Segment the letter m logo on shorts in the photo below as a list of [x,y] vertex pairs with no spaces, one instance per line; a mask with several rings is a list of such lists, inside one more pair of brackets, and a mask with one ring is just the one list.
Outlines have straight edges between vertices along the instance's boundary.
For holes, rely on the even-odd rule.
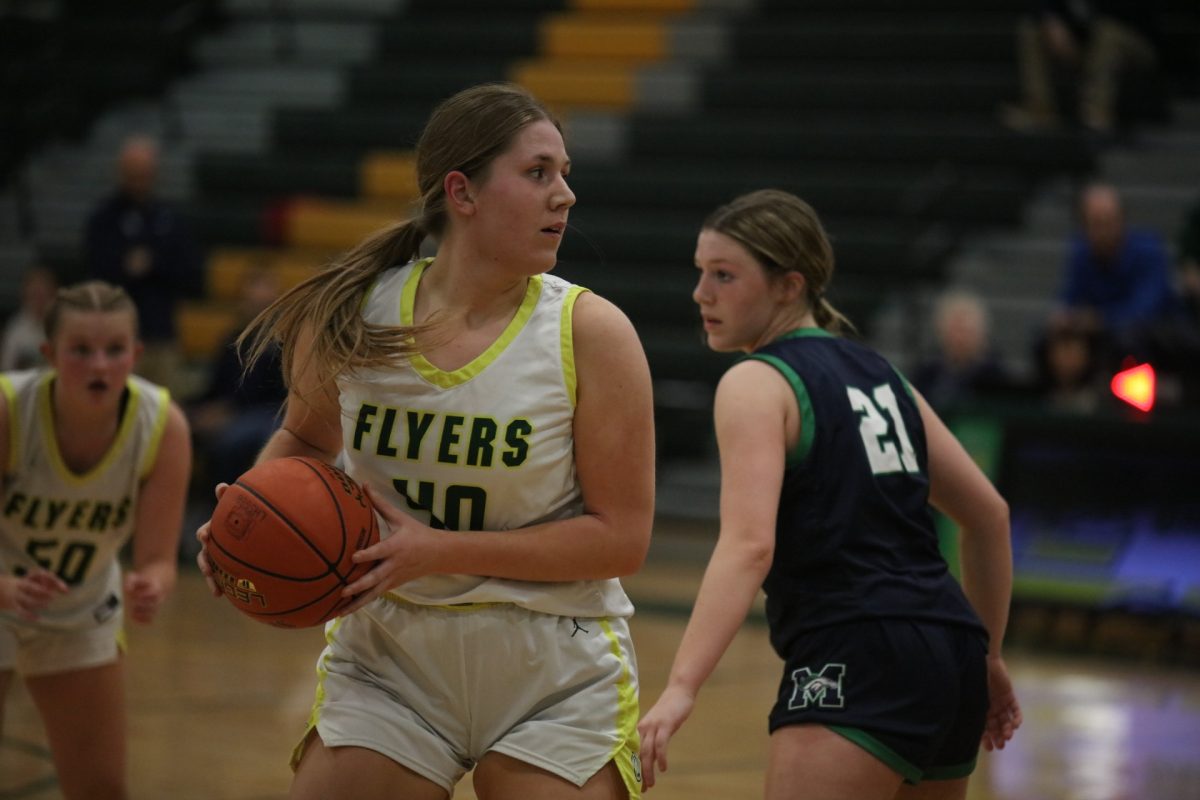
[[846,668],[844,664],[833,663],[824,665],[816,674],[807,666],[792,671],[794,690],[788,706],[790,710],[804,709],[814,705],[823,708],[844,708],[844,698],[842,690],[842,683]]

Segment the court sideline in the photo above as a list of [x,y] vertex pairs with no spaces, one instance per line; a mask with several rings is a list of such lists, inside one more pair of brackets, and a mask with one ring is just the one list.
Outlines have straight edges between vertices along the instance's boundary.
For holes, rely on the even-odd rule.
[[[184,568],[177,591],[152,629],[130,629],[129,684],[131,786],[134,800],[261,800],[284,797],[289,782],[288,754],[306,719],[315,683],[314,663],[322,643],[320,630],[281,631],[244,619],[223,602],[207,598],[196,570]],[[982,757],[969,800],[1200,800],[1200,673],[1179,667],[1048,654],[1029,647],[1012,648],[1008,659],[1024,705],[1027,722],[1009,749]],[[765,626],[754,620],[745,626],[702,694],[695,715],[671,745],[671,769],[648,795],[649,800],[758,799],[767,743],[765,717],[779,677],[779,664],[767,645]],[[640,610],[632,624],[641,669],[643,703],[653,702],[664,683],[712,539],[710,523],[663,523],[645,570],[625,582]],[[0,800],[60,800],[40,726],[27,694],[19,684],[11,695],[0,748]],[[459,787],[455,800],[476,798],[467,781]]]

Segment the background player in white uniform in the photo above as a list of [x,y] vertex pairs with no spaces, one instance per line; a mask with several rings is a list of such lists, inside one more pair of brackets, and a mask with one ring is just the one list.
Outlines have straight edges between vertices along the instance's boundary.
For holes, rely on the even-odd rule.
[[[69,800],[125,799],[125,724],[122,650],[124,605],[135,622],[150,623],[176,579],[178,545],[190,467],[190,439],[185,418],[164,389],[130,374],[140,350],[135,309],[123,290],[95,280],[60,290],[47,316],[44,351],[49,369],[0,374],[0,455],[3,459],[3,489],[0,501],[0,712],[15,669],[22,675],[44,722],[63,794]],[[117,556],[132,536],[134,569],[122,578]]]
[[[468,768],[480,797],[619,798],[638,795],[636,670],[625,621],[633,610],[616,578],[639,569],[647,550],[653,514],[653,420],[648,366],[632,325],[612,304],[550,275],[575,197],[565,181],[570,167],[558,122],[524,89],[506,84],[468,88],[435,109],[416,150],[422,213],[373,237],[345,256],[338,265],[285,296],[256,321],[258,353],[274,338],[282,344],[290,391],[285,420],[260,459],[303,454],[332,461],[342,452],[351,475],[367,484],[391,534],[359,556],[379,563],[346,593],[360,595],[355,612],[327,627],[328,646],[317,664],[321,683],[308,735],[299,750],[291,797],[446,798]],[[435,258],[410,265],[427,234],[438,241]]]

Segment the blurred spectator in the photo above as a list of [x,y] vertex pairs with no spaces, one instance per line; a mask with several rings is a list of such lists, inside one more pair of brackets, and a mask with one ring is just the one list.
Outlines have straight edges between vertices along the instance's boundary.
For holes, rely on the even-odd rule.
[[1138,331],[1133,349],[1140,360],[1149,361],[1163,376],[1165,381],[1178,381],[1180,402],[1193,407],[1200,407],[1200,198],[1190,208],[1179,234],[1179,245],[1176,278],[1176,299],[1169,311],[1146,324]]
[[1200,198],[1197,198],[1189,208],[1179,234],[1179,260],[1182,267],[1200,267]]
[[1061,324],[1069,319],[1073,324],[1090,329],[1108,339],[1123,345],[1130,331],[1165,313],[1171,305],[1170,265],[1166,245],[1156,233],[1126,227],[1120,195],[1114,186],[1104,184],[1093,184],[1082,190],[1079,207],[1082,229],[1073,235],[1063,284],[1053,322]]
[[1018,23],[1017,43],[1019,76],[1021,85],[1021,105],[1004,109],[1004,121],[1011,127],[1023,130],[1062,125],[1062,104],[1056,94],[1056,77],[1066,71],[1078,85],[1078,121],[1089,130],[1106,136],[1114,130],[1117,114],[1118,93],[1122,77],[1131,70],[1153,71],[1159,63],[1159,35],[1155,0],[1040,0]]
[[937,300],[934,318],[938,352],[918,366],[914,373],[914,385],[936,410],[944,411],[958,404],[1000,395],[1011,387],[1011,379],[992,346],[988,313],[981,300],[973,294],[951,289]]
[[223,345],[213,365],[205,391],[186,405],[198,453],[202,458],[210,484],[220,481],[231,483],[252,465],[260,449],[278,426],[280,407],[286,396],[278,350],[270,350],[245,375],[236,345],[236,339],[242,328],[281,294],[280,285],[275,275],[265,269],[249,272],[242,285],[239,312],[239,323]]
[[20,306],[9,319],[4,327],[0,349],[0,371],[25,369],[41,365],[45,362],[41,352],[41,345],[45,338],[44,327],[45,314],[58,289],[58,282],[54,273],[46,267],[35,266],[29,269],[23,277]]
[[1106,377],[1103,353],[1098,333],[1069,319],[1052,323],[1036,346],[1035,355],[1037,389],[1045,404],[1054,411],[1088,414],[1097,410],[1106,394]]
[[118,160],[118,188],[91,215],[87,224],[84,254],[92,277],[105,280],[125,288],[136,305],[145,351],[140,361],[139,373],[160,384],[176,389],[181,356],[177,342],[175,316],[178,303],[198,281],[200,270],[200,254],[185,220],[177,210],[155,195],[159,158],[158,147],[153,140],[144,136],[132,136],[123,143]]

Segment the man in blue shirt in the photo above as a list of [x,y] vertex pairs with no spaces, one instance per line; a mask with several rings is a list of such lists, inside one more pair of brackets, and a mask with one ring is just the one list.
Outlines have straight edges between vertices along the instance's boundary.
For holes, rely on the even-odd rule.
[[1132,327],[1149,321],[1167,310],[1172,300],[1169,256],[1161,237],[1151,232],[1127,227],[1119,193],[1112,185],[1096,183],[1086,187],[1081,195],[1080,210],[1082,229],[1073,236],[1063,286],[1058,298],[1063,309],[1059,314],[1085,323],[1086,327],[1100,330],[1118,339]]

